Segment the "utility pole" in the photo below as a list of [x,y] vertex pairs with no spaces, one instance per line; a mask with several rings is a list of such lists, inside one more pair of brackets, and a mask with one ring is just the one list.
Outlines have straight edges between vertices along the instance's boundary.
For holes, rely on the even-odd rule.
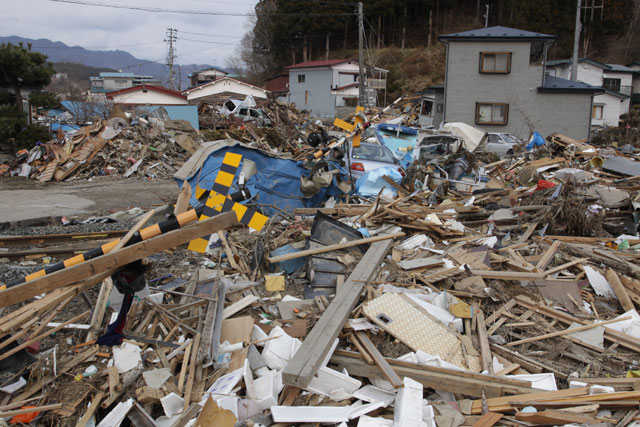
[[572,57],[572,66],[570,79],[573,81],[577,81],[577,71],[579,51],[579,45],[581,29],[581,22],[580,18],[581,8],[581,0],[577,0],[576,13],[575,29],[574,40],[573,52]]
[[359,39],[359,58],[358,56],[359,64],[359,105],[364,107],[365,103],[365,93],[364,62],[364,54],[363,50],[364,34],[363,11],[363,3],[359,1],[358,6],[358,17]]
[[489,8],[490,8],[489,4],[486,4],[485,7],[485,16],[484,14],[485,22],[485,28],[489,27],[488,26],[489,12]]
[[175,44],[177,40],[177,29],[169,28],[168,27],[166,37],[164,41],[167,43],[169,48],[167,56],[167,64],[169,68],[169,73],[168,84],[171,89],[176,89],[174,69],[174,61],[176,57],[175,50]]

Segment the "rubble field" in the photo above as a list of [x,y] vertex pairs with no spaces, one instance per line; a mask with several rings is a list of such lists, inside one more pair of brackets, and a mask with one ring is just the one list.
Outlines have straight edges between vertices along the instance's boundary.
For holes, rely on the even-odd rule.
[[[419,136],[446,135],[457,141],[428,158],[416,154],[424,144],[403,148],[397,166],[352,179],[351,159],[336,157],[333,147],[366,134],[362,131],[392,117],[400,124],[414,126],[416,105],[407,99],[393,109],[365,111],[366,126],[349,130],[333,126],[330,140],[315,144],[324,129],[302,112],[274,101],[264,107],[274,126],[261,127],[221,114],[215,105],[200,105],[202,131],[174,121],[125,116],[97,122],[36,147],[6,169],[43,183],[37,189],[63,193],[80,185],[87,193],[107,185],[122,189],[123,199],[109,207],[113,197],[82,212],[37,222],[5,224],[0,234],[0,420],[31,425],[94,426],[423,426],[640,425],[640,239],[638,235],[640,174],[636,139],[617,144],[614,131],[592,144],[557,134],[535,139],[503,159],[471,142],[469,135],[418,129]],[[134,202],[146,183],[165,183],[143,204]],[[24,181],[14,191],[31,189]]]

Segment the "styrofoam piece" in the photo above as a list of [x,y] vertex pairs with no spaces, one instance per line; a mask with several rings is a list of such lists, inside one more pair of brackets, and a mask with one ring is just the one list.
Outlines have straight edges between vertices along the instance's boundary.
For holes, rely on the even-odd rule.
[[279,423],[305,423],[303,422],[336,423],[347,422],[353,409],[350,407],[328,406],[271,406],[271,411],[274,422]]
[[285,295],[282,299],[281,301],[284,302],[295,301],[299,301],[302,299],[294,297],[290,295]]
[[611,329],[624,333],[640,340],[640,316],[635,309],[627,312],[615,318],[618,319],[625,317],[631,317],[631,319],[622,321],[615,322],[607,325],[604,327]]
[[421,350],[418,350],[415,352],[417,360],[417,363],[425,365],[430,366],[445,368],[462,372],[464,370],[459,367],[448,362],[442,359],[440,356],[429,354]]
[[157,369],[157,368],[142,373],[144,379],[148,387],[159,389],[172,375],[168,368]]
[[506,377],[519,380],[527,381],[531,381],[531,387],[537,389],[551,391],[556,391],[557,389],[556,381],[554,373],[541,373],[539,374],[528,374],[508,375],[504,376]]
[[1,391],[5,393],[12,394],[21,389],[25,387],[27,383],[27,381],[21,376],[18,380],[4,387],[0,388],[0,392]]
[[598,271],[588,265],[584,265],[583,268],[586,274],[588,280],[595,293],[600,296],[604,296],[608,298],[617,298],[613,290],[605,277]]
[[454,326],[459,332],[463,332],[463,320],[457,318],[446,309],[443,308],[437,305],[442,302],[448,307],[446,296],[444,293],[434,299],[432,303],[420,299],[410,294],[409,297],[431,315],[436,318],[443,324],[447,326]]
[[589,395],[599,394],[614,393],[616,389],[613,387],[594,384],[590,384],[579,381],[569,381],[569,388],[579,388],[584,387],[589,385]]
[[271,371],[269,375],[258,378],[254,380],[255,396],[256,401],[261,411],[269,408],[272,406],[277,405],[278,401],[278,389],[276,375],[276,371]]
[[134,405],[134,400],[131,398],[123,402],[118,403],[100,422],[96,427],[116,427],[120,425],[124,420],[130,410]]
[[239,399],[237,406],[238,413],[236,417],[237,417],[238,421],[243,421],[253,417],[262,413],[263,410],[261,409],[259,404],[257,401],[250,399]]
[[[267,339],[268,335],[260,328],[256,325],[254,323],[251,336],[251,340],[254,342],[258,342],[258,343]],[[264,345],[262,344],[255,344],[258,345]]]
[[166,416],[169,417],[182,413],[184,408],[184,400],[177,394],[172,392],[160,399],[162,406]]
[[387,380],[375,378],[370,378],[371,383],[376,387],[389,391],[394,391],[395,389],[393,385],[389,382]]
[[257,399],[255,384],[253,379],[253,375],[250,367],[248,359],[245,359],[243,370],[243,377],[246,389],[246,394],[249,399]]
[[374,417],[376,418],[370,417],[365,415],[360,417],[358,421],[357,427],[393,427],[393,421],[380,417]]
[[353,397],[368,402],[383,402],[387,406],[392,405],[396,397],[395,392],[390,392],[386,390],[376,387],[372,385],[366,385],[353,393]]
[[422,417],[423,423],[425,423],[427,427],[436,427],[435,416],[434,410],[432,406],[428,404],[428,400],[423,400],[422,413]]
[[[597,347],[604,350],[604,327],[594,327],[590,329],[569,333],[568,335],[576,339]],[[584,325],[574,322],[568,327],[571,329],[579,327]]]
[[124,342],[119,346],[113,346],[113,354],[114,364],[120,374],[125,373],[142,364],[141,353],[141,349],[136,345]]
[[365,404],[361,404],[363,403],[359,401],[358,402],[362,403],[358,405],[351,405],[352,411],[348,418],[354,419],[374,411],[385,406],[384,402],[379,401]]
[[239,411],[238,409],[239,397],[235,396],[226,396],[220,397],[212,396],[216,403],[218,407],[231,411],[237,419]]
[[356,319],[349,319],[347,323],[353,330],[357,331],[373,329],[378,329],[378,327],[370,322],[365,318],[360,318]]
[[418,234],[420,235],[415,235],[405,240],[401,243],[395,246],[395,248],[402,251],[414,249],[418,247],[423,245],[430,246],[434,246],[433,242],[427,235],[423,234]]
[[317,375],[313,377],[306,390],[328,397],[337,396],[335,392],[341,390],[345,392],[340,394],[342,398],[345,393],[348,397],[351,395],[362,386],[361,381],[327,367],[323,367],[318,370]]
[[288,362],[292,358],[301,345],[301,341],[288,335],[281,327],[277,326],[271,330],[267,338],[274,338],[266,342],[262,354],[269,368],[281,370],[284,369]]
[[423,389],[423,384],[404,376],[403,381],[403,387],[398,393],[394,408],[394,427],[413,427],[422,425],[422,411]]
[[415,352],[409,352],[397,358],[397,360],[398,360],[411,363],[418,363],[418,359]]
[[200,403],[203,407],[207,400],[211,396],[215,400],[219,399],[220,397],[230,395],[234,388],[243,377],[244,372],[244,368],[240,368],[221,377],[213,383],[211,387],[206,391]]

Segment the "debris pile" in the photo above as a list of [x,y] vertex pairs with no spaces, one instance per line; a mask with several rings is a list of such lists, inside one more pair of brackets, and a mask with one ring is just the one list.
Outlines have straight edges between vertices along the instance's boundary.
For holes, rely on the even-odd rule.
[[[251,125],[244,125],[246,145],[229,137],[240,131],[233,117],[203,132],[224,132],[224,140],[204,143],[192,151],[178,141],[186,131],[137,142],[157,157],[137,166],[149,175],[160,161],[177,169],[173,175],[183,188],[171,218],[156,218],[151,210],[112,242],[90,240],[106,236],[84,234],[86,252],[59,264],[53,261],[68,242],[40,237],[37,250],[50,264],[34,266],[23,280],[10,281],[1,292],[2,370],[0,417],[23,422],[115,426],[127,420],[133,425],[334,425],[347,426],[574,425],[593,424],[632,425],[639,415],[640,287],[638,216],[640,164],[632,153],[592,145],[557,134],[501,160],[483,161],[474,144],[452,130],[442,152],[429,157],[417,156],[408,176],[398,182],[385,175],[379,191],[369,198],[344,190],[344,171],[330,162],[307,164],[316,174],[306,178],[303,165],[286,159],[283,151],[306,158],[318,148],[307,145],[308,129],[295,126],[291,111],[273,102],[270,115],[288,131],[279,146]],[[110,125],[102,124],[77,132],[77,150],[88,152],[82,173],[114,165],[120,157],[89,161],[108,146],[133,144],[123,137],[138,128],[125,127],[110,138]],[[33,236],[0,237],[7,258],[34,245]],[[32,166],[40,175],[48,169],[47,161],[33,159]],[[200,116],[217,112],[203,105]]]

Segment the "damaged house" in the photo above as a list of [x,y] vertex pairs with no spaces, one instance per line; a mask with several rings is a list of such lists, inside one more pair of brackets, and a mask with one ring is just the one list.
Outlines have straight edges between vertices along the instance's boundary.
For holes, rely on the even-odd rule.
[[535,130],[544,135],[557,132],[579,139],[589,138],[590,134],[593,100],[595,95],[603,93],[604,89],[584,83],[546,75],[545,66],[548,49],[557,40],[556,36],[496,26],[439,36],[439,40],[446,45],[445,109],[443,121],[468,123],[488,132],[510,133],[526,139]]

